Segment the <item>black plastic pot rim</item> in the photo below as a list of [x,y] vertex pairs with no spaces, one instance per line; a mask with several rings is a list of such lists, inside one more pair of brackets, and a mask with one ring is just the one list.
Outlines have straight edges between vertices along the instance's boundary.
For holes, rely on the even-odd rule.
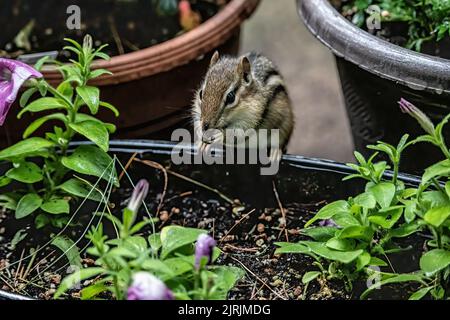
[[396,45],[372,35],[356,26],[344,17],[326,0],[297,0],[298,10],[300,16],[306,26],[314,36],[330,49],[335,55],[348,61],[371,73],[417,90],[424,90],[439,94],[450,94],[450,60],[416,52]]
[[[121,153],[128,154],[149,155],[153,154],[166,155],[170,155],[177,144],[172,142],[148,140],[112,140],[110,143],[110,153],[113,154]],[[283,155],[282,161],[291,166],[303,169],[320,171],[338,173],[345,175],[355,173],[355,171],[344,164],[331,160],[320,159],[305,157],[298,155]],[[35,299],[21,295],[15,294],[0,290],[0,300],[35,300]],[[401,174],[397,177],[402,181],[411,185],[416,185],[420,184],[420,177],[406,174]],[[81,142],[71,144],[73,147],[92,143]],[[388,171],[384,174],[386,178],[391,178],[394,172]],[[194,151],[194,147],[192,147],[192,151]]]

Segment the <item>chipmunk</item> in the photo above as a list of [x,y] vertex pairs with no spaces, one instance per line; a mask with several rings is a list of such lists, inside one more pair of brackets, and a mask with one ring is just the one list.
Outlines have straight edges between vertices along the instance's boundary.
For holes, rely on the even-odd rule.
[[[270,159],[279,161],[288,143],[294,127],[294,118],[291,103],[281,75],[273,63],[266,57],[260,54],[252,52],[237,58],[226,56],[222,57],[216,52],[212,57],[208,71],[202,84],[195,96],[192,112],[194,127],[198,143],[203,151],[210,145],[219,141],[226,143],[224,133],[225,129],[241,129],[245,131],[249,129],[279,129],[279,139],[277,147],[271,149]],[[206,135],[213,129],[215,134]]]

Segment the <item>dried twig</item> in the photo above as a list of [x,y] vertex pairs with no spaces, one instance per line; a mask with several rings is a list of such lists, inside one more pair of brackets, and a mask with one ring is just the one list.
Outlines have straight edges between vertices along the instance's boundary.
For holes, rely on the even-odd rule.
[[283,300],[286,300],[286,298],[285,298],[275,291],[263,280],[259,277],[246,266],[239,260],[231,256],[230,257],[230,258],[239,264],[248,272],[252,275],[259,281],[274,294],[278,297]]
[[232,231],[244,220],[248,217],[254,212],[257,210],[255,208],[248,213],[242,216],[242,218],[231,227],[225,234],[221,239],[219,242],[220,245],[224,240],[231,232]]
[[286,212],[281,202],[276,186],[274,180],[273,182],[273,190],[279,207],[282,215],[283,222],[280,226],[282,230],[281,230],[279,235],[278,238],[279,240],[279,238],[283,232],[285,233],[286,241],[289,242],[289,240],[288,233],[286,228],[287,222]]
[[118,51],[120,55],[123,55],[125,52],[120,36],[116,27],[114,19],[112,16],[108,16],[108,20],[110,28],[112,34],[117,47]]
[[234,251],[245,252],[255,253],[259,251],[259,248],[241,248],[234,246],[230,244],[227,244],[222,248],[225,252],[228,249],[230,249]]
[[123,169],[120,175],[119,176],[119,181],[121,181],[123,177],[126,173],[126,172],[131,165],[135,158],[136,158],[137,154],[138,153],[134,153],[130,158]]

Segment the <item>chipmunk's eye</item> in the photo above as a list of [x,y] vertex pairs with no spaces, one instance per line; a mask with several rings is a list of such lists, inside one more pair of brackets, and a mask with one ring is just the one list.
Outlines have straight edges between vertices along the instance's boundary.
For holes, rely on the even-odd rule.
[[202,99],[203,99],[203,90],[200,90],[199,93],[199,98]]
[[230,105],[234,103],[236,98],[236,94],[235,91],[230,91],[232,92],[229,92],[226,98],[225,105]]

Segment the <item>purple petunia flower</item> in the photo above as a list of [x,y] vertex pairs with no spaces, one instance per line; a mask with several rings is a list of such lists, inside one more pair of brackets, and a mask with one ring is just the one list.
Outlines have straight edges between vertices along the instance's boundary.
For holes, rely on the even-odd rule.
[[213,251],[216,245],[216,241],[210,236],[206,234],[202,234],[198,237],[195,250],[195,267],[198,271],[199,268],[200,270],[202,258],[206,257],[208,260],[207,264],[208,263],[212,262],[212,257]]
[[417,120],[421,126],[425,131],[426,132],[431,135],[434,135],[434,132],[435,128],[433,124],[426,114],[424,114],[421,110],[411,103],[402,97],[399,102],[400,108],[402,112],[411,116]]
[[27,64],[14,60],[0,58],[0,127],[4,122],[11,106],[14,102],[22,85],[30,78],[43,78],[42,74]]
[[134,274],[131,286],[128,289],[127,296],[127,300],[174,300],[173,294],[161,280],[149,273],[145,272],[139,272]]
[[149,189],[149,184],[147,180],[143,179],[139,181],[135,187],[127,207],[132,211],[136,213],[137,213],[148,193]]
[[327,220],[323,220],[319,222],[319,225],[322,227],[338,227],[338,226],[335,222],[334,220],[330,219],[325,219]]

